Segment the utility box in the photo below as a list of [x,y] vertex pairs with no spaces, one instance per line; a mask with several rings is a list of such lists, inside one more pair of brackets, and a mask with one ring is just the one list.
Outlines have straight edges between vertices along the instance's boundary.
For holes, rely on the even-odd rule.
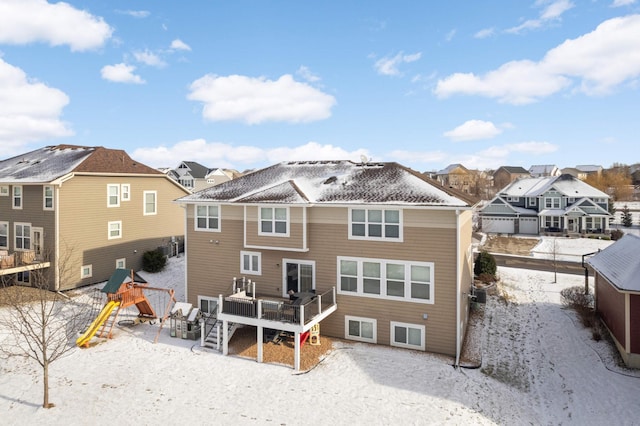
[[200,337],[200,320],[202,317],[202,313],[199,308],[195,308],[189,303],[181,302],[177,302],[171,311],[170,316],[170,337],[178,337],[183,339],[196,340]]

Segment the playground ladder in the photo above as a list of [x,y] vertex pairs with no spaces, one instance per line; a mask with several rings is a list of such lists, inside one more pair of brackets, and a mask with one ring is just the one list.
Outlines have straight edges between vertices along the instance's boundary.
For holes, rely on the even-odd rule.
[[116,310],[106,319],[98,334],[99,337],[104,337],[106,332],[106,337],[111,338],[112,336],[112,330],[122,306],[121,303]]

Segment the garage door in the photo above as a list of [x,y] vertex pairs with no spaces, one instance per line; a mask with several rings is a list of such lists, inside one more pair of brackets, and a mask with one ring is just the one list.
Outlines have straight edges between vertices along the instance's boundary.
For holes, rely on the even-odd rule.
[[522,234],[538,234],[538,218],[520,218],[519,227],[519,232]]
[[486,233],[501,233],[510,234],[514,233],[514,218],[484,217],[482,217],[482,230]]

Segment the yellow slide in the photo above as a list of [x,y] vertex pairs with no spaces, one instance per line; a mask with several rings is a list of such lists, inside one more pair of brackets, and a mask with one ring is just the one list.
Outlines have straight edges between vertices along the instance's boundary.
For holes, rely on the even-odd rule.
[[87,344],[106,320],[108,319],[112,312],[120,303],[119,301],[109,301],[104,307],[97,317],[92,323],[89,327],[76,341],[77,346],[83,346]]

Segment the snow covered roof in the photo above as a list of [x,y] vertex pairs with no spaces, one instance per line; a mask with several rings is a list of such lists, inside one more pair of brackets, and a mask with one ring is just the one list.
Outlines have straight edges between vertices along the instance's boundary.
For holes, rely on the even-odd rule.
[[72,172],[83,173],[119,173],[142,174],[163,174],[157,170],[137,162],[130,158],[126,152],[122,150],[107,149],[103,147],[90,147],[67,145],[46,146],[40,149],[0,161],[0,182],[7,183],[47,183]]
[[640,251],[640,236],[629,234],[625,234],[622,238],[587,260],[589,265],[612,284],[620,290],[627,291],[640,291],[640,257],[638,254]]
[[500,193],[502,195],[524,197],[535,197],[543,194],[550,189],[553,188],[568,197],[579,198],[587,197],[592,198],[608,198],[607,194],[568,174],[564,174],[559,176],[552,176],[528,178],[522,178],[515,181],[503,189]]
[[178,199],[178,202],[192,203],[211,202],[244,203],[317,204],[365,203],[380,204],[403,204],[427,206],[444,206],[469,207],[474,204],[472,200],[410,169],[393,162],[385,163],[356,163],[349,161],[296,161],[282,162]]
[[554,174],[557,169],[558,168],[554,165],[532,165],[529,169],[529,173],[534,176],[547,176],[553,174]]

